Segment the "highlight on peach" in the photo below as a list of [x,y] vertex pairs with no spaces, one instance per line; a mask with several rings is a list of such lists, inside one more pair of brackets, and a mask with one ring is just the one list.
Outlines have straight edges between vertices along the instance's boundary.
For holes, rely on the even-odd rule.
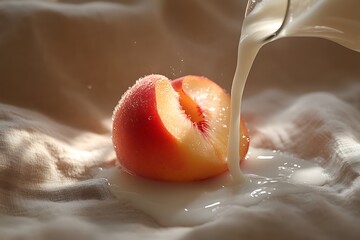
[[[157,180],[183,182],[199,180],[210,178],[227,171],[227,148],[229,131],[230,111],[230,96],[219,86],[214,82],[204,77],[196,76],[187,76],[172,80],[160,75],[149,75],[137,81],[121,98],[113,113],[113,120],[112,139],[117,157],[122,168],[131,174]],[[247,127],[241,118],[241,128],[240,159],[244,158],[248,150],[249,144],[249,136]]]

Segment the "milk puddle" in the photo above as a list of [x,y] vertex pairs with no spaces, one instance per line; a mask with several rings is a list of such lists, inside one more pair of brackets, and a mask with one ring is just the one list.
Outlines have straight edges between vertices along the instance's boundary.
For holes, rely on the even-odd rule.
[[321,186],[327,183],[328,176],[324,169],[312,161],[300,159],[285,153],[277,151],[251,148],[245,160],[240,166],[246,177],[245,182],[239,183],[233,180],[230,174],[226,173],[216,178],[192,183],[170,183],[154,181],[130,175],[119,168],[102,169],[97,173],[96,178],[106,178],[109,183],[109,189],[116,198],[130,201],[134,207],[144,212],[156,220],[162,226],[191,226],[201,224],[210,221],[220,212],[234,205],[238,205],[244,207],[254,205],[271,198],[288,194],[314,191],[314,186]]

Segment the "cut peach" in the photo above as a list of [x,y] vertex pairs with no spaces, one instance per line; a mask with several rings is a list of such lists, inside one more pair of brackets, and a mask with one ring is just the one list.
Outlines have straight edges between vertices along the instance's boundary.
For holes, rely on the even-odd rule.
[[[171,181],[191,181],[204,179],[219,175],[227,170],[226,152],[229,131],[230,103],[230,97],[222,88],[207,78],[195,76],[188,76],[171,81],[162,75],[151,75],[141,79],[130,89],[124,94],[114,112],[113,119],[113,141],[117,157],[122,167],[127,171],[133,174],[158,180]],[[241,140],[241,154],[240,158],[244,158],[248,148],[248,132],[242,120],[241,125],[241,134],[246,136]]]

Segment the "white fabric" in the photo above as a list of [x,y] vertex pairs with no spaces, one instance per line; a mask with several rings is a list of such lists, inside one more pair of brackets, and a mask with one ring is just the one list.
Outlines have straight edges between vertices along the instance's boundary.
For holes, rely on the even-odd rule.
[[278,149],[311,161],[316,161],[330,173],[331,182],[312,193],[294,194],[270,200],[249,208],[233,206],[211,222],[199,226],[166,228],[158,225],[148,216],[132,208],[128,202],[113,199],[104,180],[92,178],[93,171],[100,167],[112,167],[116,161],[110,138],[112,110],[123,92],[139,78],[155,72],[173,78],[189,74],[206,75],[229,91],[236,62],[236,53],[245,1],[188,1],[91,1],[65,1],[0,1],[0,239],[271,239],[359,239],[360,205],[360,54],[323,40],[313,39],[284,39],[270,44],[261,50],[253,68],[246,88],[243,113],[251,131],[251,147]]

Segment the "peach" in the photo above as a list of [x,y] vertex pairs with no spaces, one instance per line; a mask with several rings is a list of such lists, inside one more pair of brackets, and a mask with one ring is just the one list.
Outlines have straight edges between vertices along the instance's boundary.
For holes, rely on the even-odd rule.
[[[162,75],[150,75],[141,79],[123,95],[114,111],[113,118],[113,127],[112,138],[117,157],[123,169],[132,174],[157,180],[170,181],[191,181],[200,180],[216,176],[228,170],[226,156],[229,131],[230,105],[230,97],[220,86],[205,77],[193,76],[187,76],[171,81]],[[240,159],[244,158],[248,150],[249,140],[248,132],[244,122],[241,119],[241,133],[242,137],[240,155]]]

